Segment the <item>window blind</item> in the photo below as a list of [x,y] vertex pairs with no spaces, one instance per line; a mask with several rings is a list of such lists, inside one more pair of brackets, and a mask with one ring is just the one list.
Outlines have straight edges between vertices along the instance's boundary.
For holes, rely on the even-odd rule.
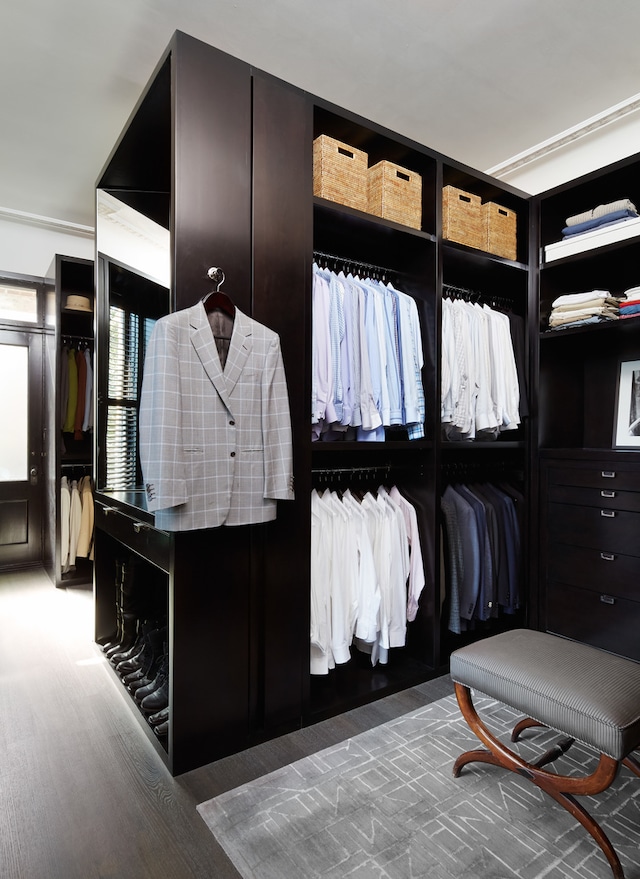
[[138,425],[138,408],[144,356],[155,320],[150,318],[141,318],[138,314],[116,305],[110,305],[108,369],[108,395],[105,445],[106,471],[106,489],[114,491],[136,488],[139,484]]

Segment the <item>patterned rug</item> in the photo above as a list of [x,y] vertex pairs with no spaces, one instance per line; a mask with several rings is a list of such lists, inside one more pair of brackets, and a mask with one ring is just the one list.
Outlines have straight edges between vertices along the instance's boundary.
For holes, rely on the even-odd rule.
[[[447,697],[200,804],[197,810],[244,879],[421,879],[608,879],[613,875],[603,854],[590,835],[566,811],[530,783],[508,771],[480,763],[467,766],[457,780],[452,777],[452,764],[460,752],[481,746],[460,715],[454,696]],[[621,860],[626,879],[640,879],[640,780],[624,767],[612,787],[597,797],[580,799],[607,833]],[[489,727],[506,742],[519,715],[492,699],[476,697],[476,706]],[[555,765],[564,773],[592,771],[597,761],[593,751],[576,743]],[[519,752],[531,762],[558,737],[549,731],[529,730],[523,736]]]

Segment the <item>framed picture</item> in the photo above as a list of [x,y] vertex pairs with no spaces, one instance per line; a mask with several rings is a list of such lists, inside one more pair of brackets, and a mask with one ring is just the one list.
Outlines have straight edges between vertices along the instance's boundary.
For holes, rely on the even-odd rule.
[[614,432],[614,447],[623,448],[640,449],[640,360],[620,362]]

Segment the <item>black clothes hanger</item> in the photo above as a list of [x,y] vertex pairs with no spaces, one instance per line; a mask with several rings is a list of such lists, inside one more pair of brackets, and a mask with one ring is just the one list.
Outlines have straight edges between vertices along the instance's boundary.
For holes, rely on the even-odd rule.
[[217,267],[211,267],[207,273],[208,277],[216,283],[216,288],[204,296],[201,300],[205,308],[206,313],[210,315],[214,310],[219,309],[233,319],[235,316],[235,305],[229,296],[220,290],[225,278],[223,270]]

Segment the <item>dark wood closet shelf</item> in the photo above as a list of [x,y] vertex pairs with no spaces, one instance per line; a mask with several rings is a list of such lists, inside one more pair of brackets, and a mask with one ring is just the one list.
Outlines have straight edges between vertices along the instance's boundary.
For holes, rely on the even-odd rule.
[[321,209],[343,215],[345,217],[371,224],[372,226],[405,234],[433,242],[437,240],[434,234],[391,221],[350,207],[333,201],[314,196],[313,200],[314,206]]
[[452,253],[466,256],[476,260],[480,263],[503,265],[522,270],[526,272],[530,268],[527,264],[517,261],[507,259],[491,253],[461,244],[460,243],[443,239],[442,244],[443,249]]

